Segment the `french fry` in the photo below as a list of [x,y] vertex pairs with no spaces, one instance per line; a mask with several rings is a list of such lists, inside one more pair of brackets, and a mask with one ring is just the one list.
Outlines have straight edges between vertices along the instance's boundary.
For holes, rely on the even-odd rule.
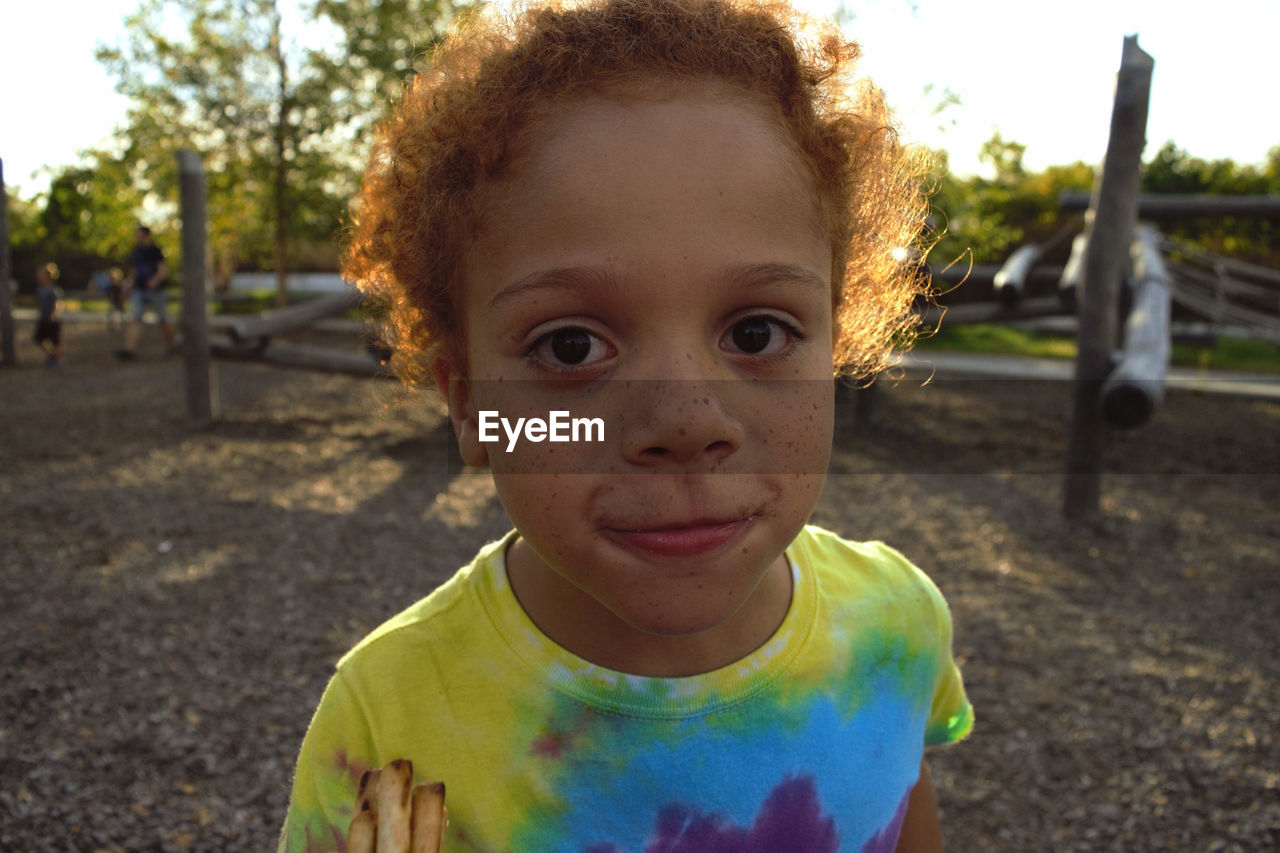
[[376,835],[376,819],[372,809],[372,803],[367,795],[373,772],[366,770],[360,781],[355,808],[355,814],[348,829],[346,845],[346,853],[375,853]]
[[447,822],[447,809],[445,805],[445,786],[443,782],[428,782],[412,786],[413,768],[409,760],[402,759],[391,762],[383,768],[367,771],[361,779],[356,800],[355,811],[347,836],[347,853],[441,853]]
[[375,853],[376,833],[376,822],[371,812],[360,811],[353,819],[348,830],[346,842],[346,853]]
[[445,784],[441,782],[419,784],[414,788],[412,798],[412,844],[411,853],[440,853],[442,849],[444,834],[447,823],[447,812],[445,806]]
[[411,825],[412,762],[398,758],[376,772],[370,782],[370,790],[377,827],[377,840],[376,853],[409,853]]

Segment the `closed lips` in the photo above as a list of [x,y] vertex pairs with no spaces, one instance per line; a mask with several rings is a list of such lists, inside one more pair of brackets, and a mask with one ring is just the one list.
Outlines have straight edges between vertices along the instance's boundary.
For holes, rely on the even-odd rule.
[[739,534],[749,523],[750,517],[727,521],[701,521],[670,526],[630,530],[610,529],[605,532],[612,539],[625,547],[647,551],[669,556],[691,556],[708,552],[722,546]]

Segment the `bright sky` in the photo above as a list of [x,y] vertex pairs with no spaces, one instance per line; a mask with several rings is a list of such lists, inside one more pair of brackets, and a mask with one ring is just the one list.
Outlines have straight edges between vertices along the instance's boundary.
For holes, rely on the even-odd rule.
[[[1148,132],[1148,153],[1170,139],[1195,156],[1259,164],[1280,140],[1280,120],[1274,105],[1275,41],[1280,29],[1280,4],[1272,0],[1217,0],[1210,4],[1171,3],[1154,0],[1075,0],[1053,4],[990,0],[844,0],[855,16],[848,31],[864,45],[865,70],[886,92],[912,140],[950,151],[953,171],[962,174],[978,171],[977,150],[994,130],[1027,146],[1026,163],[1031,169],[1078,160],[1097,163],[1105,150],[1114,82],[1124,35],[1138,33],[1140,45],[1156,59]],[[48,178],[39,170],[75,163],[78,152],[112,136],[127,106],[94,56],[97,43],[114,43],[137,0],[40,0],[7,5],[0,51],[0,102],[5,114],[0,133],[5,182],[27,196],[44,189]],[[930,114],[942,89],[954,90],[962,102],[935,117]],[[834,10],[837,0],[798,0],[811,10]]]

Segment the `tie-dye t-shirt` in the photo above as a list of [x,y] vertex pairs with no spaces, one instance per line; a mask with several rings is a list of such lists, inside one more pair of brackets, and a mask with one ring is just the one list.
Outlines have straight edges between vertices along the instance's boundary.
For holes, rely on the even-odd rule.
[[894,550],[880,543],[854,544],[810,526],[786,550],[794,578],[791,608],[771,641],[735,664],[696,677],[636,677],[598,667],[553,644],[529,621],[507,584],[503,556],[511,538],[486,546],[472,563],[430,596],[383,624],[340,661],[303,742],[280,850],[341,851],[361,773],[399,758],[412,759],[416,781],[445,780],[450,822],[445,850],[514,853],[663,853],[893,851],[925,746],[951,742],[968,734],[973,716],[951,653],[951,621],[945,602],[929,579]]

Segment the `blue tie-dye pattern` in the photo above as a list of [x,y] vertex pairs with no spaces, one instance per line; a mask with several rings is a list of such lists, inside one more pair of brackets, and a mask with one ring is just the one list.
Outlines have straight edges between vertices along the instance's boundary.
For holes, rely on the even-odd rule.
[[[654,723],[651,741],[603,750],[612,757],[609,766],[576,764],[572,754],[565,756],[556,790],[566,810],[555,815],[530,816],[537,826],[538,849],[562,851],[616,850],[640,853],[653,841],[663,808],[673,808],[693,818],[750,828],[767,800],[789,778],[811,779],[821,814],[834,818],[841,851],[856,851],[892,821],[918,772],[925,720],[922,710],[886,678],[867,692],[870,700],[848,717],[830,696],[815,695],[803,709],[787,710],[763,701],[731,710],[727,719],[713,723],[701,717],[670,724]],[[635,804],[633,809],[616,809],[617,802]],[[625,754],[630,760],[616,763]]]

